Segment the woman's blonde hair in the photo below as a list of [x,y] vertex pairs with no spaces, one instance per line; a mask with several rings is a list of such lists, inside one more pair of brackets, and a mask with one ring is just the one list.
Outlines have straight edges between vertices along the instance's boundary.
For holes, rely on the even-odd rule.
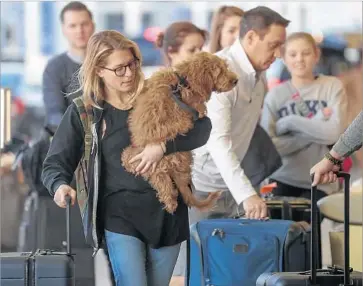
[[318,45],[316,41],[312,35],[308,33],[304,32],[294,32],[288,36],[285,42],[284,46],[282,50],[283,54],[285,54],[286,50],[286,48],[290,42],[295,41],[293,40],[298,40],[302,39],[306,41],[311,45],[314,50],[316,54],[319,54],[319,50]]
[[141,91],[144,85],[144,75],[141,70],[142,58],[140,50],[136,43],[130,40],[117,31],[111,30],[106,30],[93,34],[87,45],[86,53],[84,61],[78,73],[78,79],[80,86],[79,90],[83,91],[83,98],[86,106],[91,105],[97,108],[101,108],[99,103],[104,100],[104,84],[102,79],[97,74],[97,68],[105,65],[108,57],[113,51],[129,49],[135,58],[139,59],[139,65],[136,73],[135,88],[133,93],[129,96],[128,101],[124,107],[126,109],[130,109],[134,100]]
[[222,48],[220,43],[221,39],[221,32],[225,22],[228,18],[234,16],[238,16],[242,18],[244,14],[243,10],[237,7],[233,6],[221,6],[214,14],[212,20],[211,28],[210,41],[210,45],[209,49],[211,53],[215,53],[221,50]]

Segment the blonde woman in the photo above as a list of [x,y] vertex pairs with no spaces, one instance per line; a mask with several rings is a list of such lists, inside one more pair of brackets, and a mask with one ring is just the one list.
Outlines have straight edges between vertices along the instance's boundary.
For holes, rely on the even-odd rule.
[[239,36],[240,24],[244,11],[236,6],[222,6],[214,13],[212,21],[210,37],[209,50],[211,53],[215,53],[223,49],[232,45]]
[[[181,199],[174,215],[167,213],[156,197],[155,190],[140,176],[135,176],[126,172],[120,161],[120,155],[123,149],[131,144],[127,121],[129,113],[135,99],[143,88],[143,74],[141,70],[142,58],[137,45],[116,31],[103,31],[93,35],[88,44],[85,59],[80,70],[80,85],[83,92],[83,99],[86,105],[91,104],[94,118],[93,145],[97,148],[92,152],[88,171],[88,178],[92,178],[88,191],[89,195],[88,204],[90,210],[97,209],[97,215],[89,213],[85,215],[84,228],[86,235],[92,237],[92,243],[97,251],[103,238],[105,238],[115,278],[117,285],[160,286],[168,286],[181,244],[189,235],[188,209]],[[44,162],[44,167],[42,176],[44,184],[48,189],[58,206],[65,207],[65,195],[71,195],[73,204],[77,193],[69,185],[83,152],[84,131],[74,102],[67,110],[52,141],[48,154]],[[141,174],[155,165],[163,156],[173,152],[192,150],[205,144],[211,129],[210,119],[206,118],[197,121],[194,128],[185,136],[181,136],[163,146],[157,145],[149,145],[132,160],[140,160],[138,169]]]

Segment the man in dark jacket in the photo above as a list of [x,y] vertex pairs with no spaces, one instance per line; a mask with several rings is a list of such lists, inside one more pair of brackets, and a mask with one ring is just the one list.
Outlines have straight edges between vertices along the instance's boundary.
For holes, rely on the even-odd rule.
[[63,34],[69,43],[68,50],[50,59],[45,68],[42,81],[43,97],[46,113],[46,125],[55,128],[58,126],[63,115],[74,97],[79,95],[79,92],[69,96],[69,94],[79,89],[77,74],[83,60],[88,41],[94,32],[95,26],[93,20],[93,16],[89,9],[81,2],[70,2],[61,10],[60,17]]

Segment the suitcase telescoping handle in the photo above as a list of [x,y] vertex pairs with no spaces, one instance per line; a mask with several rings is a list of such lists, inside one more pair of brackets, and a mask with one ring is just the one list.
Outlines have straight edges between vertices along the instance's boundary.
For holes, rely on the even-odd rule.
[[66,245],[66,251],[68,255],[71,255],[71,251],[70,232],[70,217],[71,201],[71,197],[68,195],[67,194],[65,198],[66,202]]
[[[345,172],[337,172],[336,174],[338,178],[344,178],[344,283],[339,286],[353,286],[350,283],[350,269],[349,265],[350,261],[349,250],[349,233],[350,211],[350,174]],[[318,285],[316,281],[317,269],[316,261],[317,249],[317,233],[319,225],[318,218],[318,211],[316,195],[317,188],[316,186],[311,188],[311,221],[312,225],[311,234],[311,255],[310,259],[311,269],[311,285]],[[312,175],[312,182],[314,179],[314,175]]]

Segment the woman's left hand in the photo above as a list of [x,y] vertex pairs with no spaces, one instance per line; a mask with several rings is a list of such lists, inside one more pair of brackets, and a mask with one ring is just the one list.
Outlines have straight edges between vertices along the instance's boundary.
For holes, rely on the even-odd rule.
[[141,161],[135,170],[137,174],[142,174],[146,173],[152,166],[152,172],[154,172],[156,168],[157,164],[162,158],[164,154],[164,150],[161,144],[148,144],[141,153],[132,158],[129,162],[131,164],[137,161]]

